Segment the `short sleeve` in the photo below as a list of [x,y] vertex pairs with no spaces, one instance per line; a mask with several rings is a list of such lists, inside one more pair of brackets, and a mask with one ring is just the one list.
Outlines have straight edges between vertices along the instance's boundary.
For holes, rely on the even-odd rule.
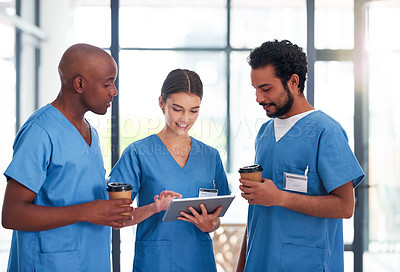
[[321,137],[319,145],[318,158],[318,173],[327,191],[330,192],[350,181],[353,181],[353,186],[354,188],[362,181],[365,176],[362,169],[348,144],[347,136],[342,128],[334,127],[326,131]]
[[132,199],[134,199],[140,187],[140,183],[141,169],[137,150],[134,144],[130,144],[124,151],[121,156],[119,160],[113,168],[110,174],[110,182],[119,182],[131,184],[133,188],[132,191]]
[[50,138],[46,131],[38,125],[32,123],[25,127],[21,128],[16,137],[13,148],[14,149],[13,158],[10,164],[4,174],[7,178],[12,178],[34,192],[38,193],[46,178],[47,174],[47,168],[50,162],[52,151],[52,146]]

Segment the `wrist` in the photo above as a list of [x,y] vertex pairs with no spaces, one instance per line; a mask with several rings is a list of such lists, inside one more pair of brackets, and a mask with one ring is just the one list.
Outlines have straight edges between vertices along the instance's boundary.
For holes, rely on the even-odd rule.
[[220,225],[220,221],[219,218],[215,218],[217,219],[213,220],[211,229],[206,232],[210,233],[213,232],[218,229]]
[[150,204],[150,209],[151,207],[150,211],[151,210],[153,214],[158,213],[157,210],[157,208],[154,202]]
[[279,196],[277,206],[284,207],[286,207],[289,195],[289,193],[283,190],[280,190],[280,198]]
[[75,212],[74,210],[73,214],[76,214],[77,218],[76,217],[77,222],[90,222],[88,215],[90,214],[90,211],[87,211],[86,207],[88,206],[88,203],[83,203],[79,205],[71,206],[75,208]]

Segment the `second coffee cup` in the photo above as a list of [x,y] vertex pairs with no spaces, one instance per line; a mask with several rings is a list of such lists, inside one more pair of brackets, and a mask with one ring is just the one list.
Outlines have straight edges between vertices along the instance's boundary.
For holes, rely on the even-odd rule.
[[246,166],[240,168],[239,171],[241,178],[247,180],[262,182],[262,173],[263,169],[261,165],[257,164],[254,165]]
[[[131,185],[126,183],[121,183],[113,182],[107,184],[107,189],[109,197],[110,200],[115,199],[119,199],[126,198],[131,199],[131,195],[132,187]],[[130,215],[130,213],[120,213],[123,215]],[[128,205],[120,205],[123,206],[130,206]]]

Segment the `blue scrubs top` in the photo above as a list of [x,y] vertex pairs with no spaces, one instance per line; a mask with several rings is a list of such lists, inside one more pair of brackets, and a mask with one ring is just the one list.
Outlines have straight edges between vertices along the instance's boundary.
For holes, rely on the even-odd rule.
[[[183,168],[176,162],[160,139],[157,135],[153,135],[130,144],[124,151],[120,159],[111,172],[111,182],[126,182],[133,186],[132,199],[138,194],[138,207],[154,203],[154,196],[159,194],[164,190],[170,190],[180,193],[184,197],[197,197],[200,188],[213,188],[213,179],[218,190],[218,195],[225,195],[230,194],[227,179],[219,154],[217,150],[191,137],[191,150],[187,163]],[[190,272],[205,271],[209,272],[216,271],[216,266],[213,251],[212,241],[208,233],[204,233],[193,224],[185,221],[161,222],[165,211],[153,215],[137,225],[133,272],[180,271]]]
[[[48,104],[35,112],[19,130],[14,143],[14,153],[12,161],[4,174],[8,178],[12,178],[37,194],[33,202],[37,205],[57,207],[83,203],[98,199],[107,199],[105,173],[98,135],[95,129],[91,127],[92,141],[90,147],[75,127],[55,108]],[[33,232],[27,231],[14,231],[13,234],[8,267],[8,271],[110,271],[110,228],[85,222],[75,224],[44,231]]]
[[[284,185],[283,172],[304,175],[307,166],[309,166],[307,190],[307,195],[326,195],[333,190],[352,180],[354,188],[364,179],[364,173],[349,146],[346,134],[339,123],[320,111],[316,111],[300,119],[277,143],[275,139],[273,118],[265,123],[261,128],[256,139],[256,151],[255,162],[263,166],[263,177],[273,180],[277,187],[283,191]],[[248,234],[245,271],[249,272],[258,271],[344,271],[343,254],[343,228],[341,219],[321,218],[298,213],[285,208],[275,206],[269,207],[258,205],[250,205],[248,212]]]

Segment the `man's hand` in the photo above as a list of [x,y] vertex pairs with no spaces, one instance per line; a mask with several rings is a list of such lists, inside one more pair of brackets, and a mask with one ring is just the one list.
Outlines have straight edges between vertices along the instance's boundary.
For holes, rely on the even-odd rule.
[[272,206],[279,206],[293,211],[312,216],[327,218],[349,218],[352,216],[354,208],[354,197],[353,182],[350,181],[340,186],[333,190],[328,194],[324,195],[309,195],[292,192],[284,190],[279,190],[272,180],[264,179],[262,183],[240,179],[241,185],[239,187],[242,192],[242,197],[246,199],[249,204],[255,204],[262,205],[267,207]]
[[[42,231],[56,228],[84,221],[89,222],[94,224],[110,226],[116,228],[124,227],[124,221],[131,220],[133,215],[121,215],[121,213],[132,212],[133,208],[129,206],[133,201],[129,199],[107,200],[95,200],[90,202],[68,206],[52,207],[32,204],[37,194],[9,177],[5,194],[2,215],[2,220],[3,228],[26,231]],[[128,205],[123,207],[120,205]]]
[[[97,200],[82,204],[80,208],[80,213],[82,217],[82,221],[92,222],[93,224],[110,226],[116,229],[121,228],[125,226],[125,221],[131,221],[133,218],[133,208],[128,205],[132,205],[132,200],[127,198],[126,199],[104,200]],[[124,215],[121,213],[128,213],[131,215]]]
[[271,179],[265,179],[261,182],[252,181],[248,180],[240,179],[239,180],[241,184],[238,188],[242,191],[241,196],[247,200],[249,204],[256,204],[265,206],[269,207],[270,206],[279,205],[281,201],[282,195],[282,191],[278,189]]

